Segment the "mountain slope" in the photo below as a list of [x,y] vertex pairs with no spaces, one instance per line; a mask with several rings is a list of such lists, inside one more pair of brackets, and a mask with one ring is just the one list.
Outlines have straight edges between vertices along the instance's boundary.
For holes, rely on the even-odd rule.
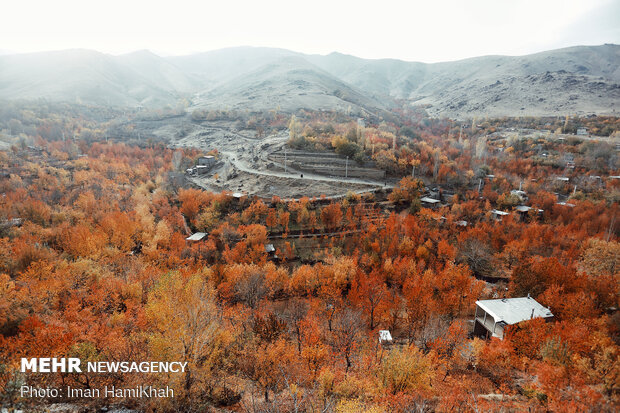
[[197,108],[217,109],[223,108],[257,110],[274,109],[291,112],[301,109],[347,111],[356,113],[373,112],[387,109],[385,104],[367,96],[362,92],[297,56],[284,56],[254,70],[222,83],[197,95],[194,101]]
[[167,60],[147,50],[143,50],[115,57],[115,60],[130,69],[134,71],[151,84],[168,91],[191,92],[204,85],[199,78],[190,75]]
[[145,50],[119,56],[114,56],[87,50],[77,50],[11,55],[0,55],[0,99],[30,99],[43,98],[100,105],[158,107],[176,104],[181,97],[191,97],[195,107],[258,110],[282,109],[289,112],[302,108],[317,110],[352,110],[356,113],[375,112],[390,108],[396,100],[412,105],[423,105],[431,115],[452,117],[520,115],[550,115],[584,113],[614,114],[620,101],[620,46],[616,45],[572,47],[524,56],[484,56],[457,61],[429,64],[391,59],[369,60],[337,53],[326,55],[307,55],[283,49],[244,47],[232,48],[191,55],[163,58]]
[[302,54],[283,49],[256,47],[235,47],[184,56],[180,56],[168,57],[167,60],[188,74],[200,79],[206,84],[212,87],[219,83],[221,83],[255,70],[263,66],[277,61],[285,57],[300,56],[304,56]]
[[[179,88],[188,84],[189,80],[178,79],[162,81],[161,77],[167,75],[155,75],[153,59],[159,59],[161,66],[169,69],[169,63],[154,54],[150,62],[145,62],[144,56],[124,56],[116,57],[89,50],[63,50],[65,51],[0,56],[0,99],[29,99],[44,98],[55,100],[114,106],[162,106],[176,102]],[[179,75],[185,78],[184,74],[180,72],[173,75]],[[151,68],[150,74],[146,68]]]
[[384,94],[418,104],[430,105],[428,112],[440,116],[478,115],[482,114],[497,115],[533,115],[584,112],[612,113],[620,100],[620,46],[613,45],[572,47],[519,57],[501,56],[487,56],[451,62],[428,64],[387,59],[379,60],[366,60],[335,53],[325,56],[309,56],[313,63],[347,82],[369,93]]

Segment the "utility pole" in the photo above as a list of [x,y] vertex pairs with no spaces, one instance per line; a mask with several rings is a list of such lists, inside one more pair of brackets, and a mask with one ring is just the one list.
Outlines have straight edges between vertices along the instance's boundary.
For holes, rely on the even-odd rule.
[[480,194],[481,189],[482,179],[479,179],[478,193]]
[[345,171],[345,178],[348,178],[348,162],[349,156],[346,156]]

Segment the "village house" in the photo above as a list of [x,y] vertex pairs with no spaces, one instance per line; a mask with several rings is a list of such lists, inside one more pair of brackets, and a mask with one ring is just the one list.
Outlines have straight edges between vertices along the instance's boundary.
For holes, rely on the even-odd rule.
[[268,260],[276,262],[280,261],[279,260],[279,256],[275,253],[277,252],[275,246],[272,244],[265,244],[264,246],[267,256]]
[[207,237],[208,234],[203,232],[197,232],[186,238],[186,241],[194,242],[201,241],[206,237]]
[[555,204],[562,206],[571,207],[569,208],[575,207],[575,204],[564,202],[558,202]]
[[241,203],[242,198],[246,197],[245,196],[245,194],[241,192],[233,192],[231,195],[233,201],[238,204]]
[[423,206],[427,208],[433,208],[437,207],[440,203],[440,200],[435,199],[428,197],[422,197],[420,200]]
[[496,221],[502,221],[502,219],[505,215],[506,216],[510,215],[510,213],[504,211],[496,210],[498,209],[493,209],[491,212],[491,214],[492,218]]
[[542,318],[549,320],[554,317],[550,310],[539,303],[528,295],[527,297],[495,299],[476,301],[473,335],[487,338],[491,337],[504,338],[504,330],[506,326],[520,323],[535,318]]
[[197,161],[197,165],[202,166],[212,167],[215,164],[216,160],[214,156],[207,155],[209,156],[203,156],[199,157]]
[[389,330],[380,330],[379,333],[379,343],[391,343],[393,340],[392,336]]
[[[531,210],[535,208],[531,208],[533,207],[523,205],[515,206],[515,210],[518,212],[521,219],[524,220],[526,219],[530,211]],[[542,214],[544,211],[541,209],[535,209],[535,210],[538,214]]]

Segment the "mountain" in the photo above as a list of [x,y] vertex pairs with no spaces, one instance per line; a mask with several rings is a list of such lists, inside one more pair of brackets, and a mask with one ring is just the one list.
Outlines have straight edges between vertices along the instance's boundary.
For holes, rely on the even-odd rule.
[[116,57],[116,61],[124,65],[134,71],[151,84],[168,91],[191,92],[197,88],[205,85],[198,76],[193,76],[184,71],[168,60],[162,58],[147,50],[142,50]]
[[269,64],[286,57],[303,56],[303,54],[283,49],[258,47],[235,47],[184,56],[175,56],[167,58],[170,62],[185,72],[200,79],[206,84],[213,86],[224,81],[232,79],[257,69],[262,66]]
[[246,109],[253,111],[268,109],[278,109],[287,112],[291,112],[301,109],[345,111],[361,114],[388,109],[386,104],[368,96],[362,91],[342,81],[299,56],[290,55],[273,59],[274,60],[251,71],[220,83],[216,86],[196,95],[194,103],[197,108],[217,109],[219,108]]
[[141,52],[120,56],[113,56],[93,51],[77,49],[73,50],[0,56],[0,99],[32,99],[43,98],[54,100],[113,106],[163,106],[177,100],[179,93],[185,89],[195,89],[187,75],[178,71],[168,62],[158,56]]
[[585,114],[589,113],[614,114],[620,99],[620,46],[607,44],[600,46],[579,46],[523,56],[484,56],[457,61],[430,64],[389,59],[369,60],[337,53],[326,55],[307,55],[283,49],[245,47],[231,48],[185,56],[161,57],[145,50],[118,56],[86,50],[77,50],[0,56],[0,99],[24,99],[43,98],[104,105],[157,107],[176,104],[181,97],[190,97],[195,108],[230,108],[254,110],[269,110],[278,107],[286,112],[299,109],[352,110],[357,113],[378,112],[389,108],[396,102],[412,105],[423,105],[432,116],[466,117],[475,116]]
[[310,61],[343,80],[369,93],[384,94],[420,105],[427,105],[429,113],[440,116],[479,115],[537,115],[580,112],[613,113],[620,101],[620,46],[615,45],[573,47],[518,57],[502,56],[487,56],[451,62],[428,64],[387,59],[367,60],[335,53],[325,56],[309,56]]

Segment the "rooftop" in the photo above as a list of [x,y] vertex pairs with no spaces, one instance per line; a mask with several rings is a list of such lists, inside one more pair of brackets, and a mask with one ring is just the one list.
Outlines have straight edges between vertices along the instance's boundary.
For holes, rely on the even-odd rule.
[[[529,212],[529,210],[533,209],[532,207],[523,205],[520,205],[515,207],[516,211],[521,212]],[[539,209],[537,209],[537,212],[543,212],[543,210]]]
[[387,341],[389,342],[393,340],[392,336],[389,330],[380,330],[379,333],[379,342]]
[[518,298],[508,298],[476,301],[476,304],[488,314],[492,316],[496,323],[502,321],[506,324],[510,325],[534,318],[540,317],[545,318],[554,317],[549,309],[543,306],[531,297],[520,297]]
[[207,236],[207,233],[201,232],[197,232],[186,238],[187,241],[199,241],[203,239],[203,238]]
[[421,202],[435,204],[440,202],[439,200],[428,197],[422,197],[420,200]]
[[491,212],[496,215],[500,216],[504,216],[511,215],[507,212],[494,209]]

